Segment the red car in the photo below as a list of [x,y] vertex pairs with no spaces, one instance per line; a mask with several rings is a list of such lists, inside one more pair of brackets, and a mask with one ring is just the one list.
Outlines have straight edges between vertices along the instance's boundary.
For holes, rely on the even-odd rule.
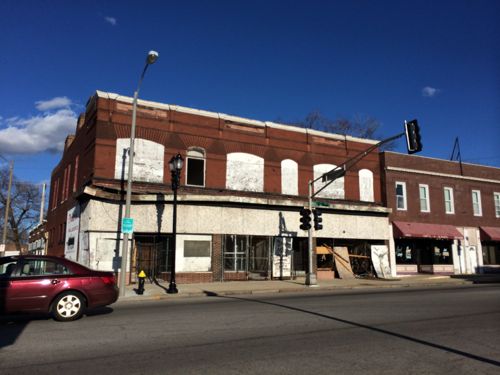
[[4,313],[25,312],[50,312],[57,321],[69,321],[79,319],[87,308],[91,308],[113,304],[118,299],[118,290],[113,272],[95,271],[76,263],[63,258],[50,256],[26,256],[0,257],[0,312]]

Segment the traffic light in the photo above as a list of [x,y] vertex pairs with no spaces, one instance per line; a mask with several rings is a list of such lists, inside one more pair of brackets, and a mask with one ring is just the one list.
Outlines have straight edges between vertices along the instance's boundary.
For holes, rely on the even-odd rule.
[[308,230],[311,229],[311,219],[310,214],[311,216],[311,212],[309,209],[303,208],[302,210],[301,208],[300,215],[301,215],[300,222],[301,222],[300,229],[304,230]]
[[322,212],[317,209],[316,208],[313,212],[314,222],[314,228],[315,230],[319,230],[323,229],[322,220]]
[[417,120],[416,119],[408,122],[405,121],[405,129],[407,144],[408,153],[411,154],[422,151],[422,145],[421,141],[420,130]]

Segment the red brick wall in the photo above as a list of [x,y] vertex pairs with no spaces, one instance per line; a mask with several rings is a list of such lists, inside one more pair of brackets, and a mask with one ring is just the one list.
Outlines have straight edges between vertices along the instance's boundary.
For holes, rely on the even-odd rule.
[[[467,179],[467,177],[475,177],[484,179],[500,181],[500,169],[468,164],[463,166],[461,174],[459,163],[442,160],[386,152],[382,154],[382,164],[385,169],[384,183],[386,191],[386,205],[394,210],[390,217],[391,220],[412,221],[427,223],[439,223],[453,225],[458,227],[465,226],[500,226],[500,218],[495,218],[493,192],[500,192],[500,184],[486,181],[478,181]],[[407,211],[396,211],[395,183],[397,181],[406,183],[407,203]],[[429,186],[430,212],[420,212],[419,193],[419,184],[425,184]],[[445,214],[444,187],[453,187],[455,214]],[[472,190],[481,190],[482,216],[474,216],[472,204]],[[390,170],[386,167],[392,167],[437,173],[442,175],[432,175]]]

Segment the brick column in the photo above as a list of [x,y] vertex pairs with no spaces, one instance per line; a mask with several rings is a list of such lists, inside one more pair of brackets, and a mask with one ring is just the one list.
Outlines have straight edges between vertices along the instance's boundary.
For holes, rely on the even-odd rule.
[[222,234],[216,234],[212,236],[212,260],[211,258],[212,265],[212,269],[213,281],[223,281],[222,276],[223,271],[222,252]]

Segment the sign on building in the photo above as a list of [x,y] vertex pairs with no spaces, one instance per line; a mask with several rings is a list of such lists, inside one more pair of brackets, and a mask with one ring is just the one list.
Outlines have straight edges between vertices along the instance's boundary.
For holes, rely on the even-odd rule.
[[78,253],[79,232],[80,218],[80,210],[78,205],[67,211],[67,214],[65,242],[65,248],[64,253],[66,258],[70,260],[77,261]]

